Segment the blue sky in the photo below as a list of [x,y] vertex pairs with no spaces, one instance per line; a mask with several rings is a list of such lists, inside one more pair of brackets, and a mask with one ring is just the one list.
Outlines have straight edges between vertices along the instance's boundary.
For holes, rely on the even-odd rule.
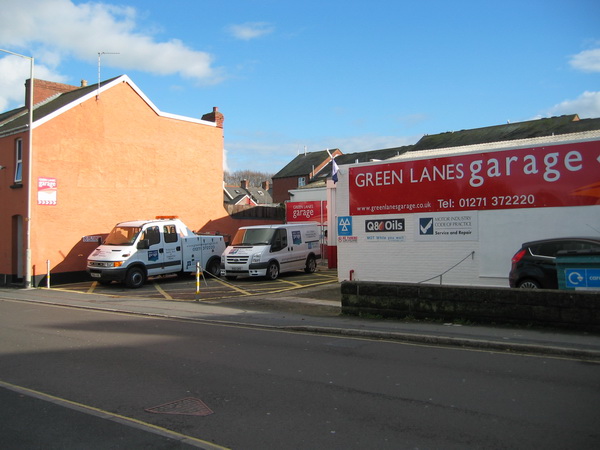
[[[219,2],[200,0],[112,0],[91,3],[73,0],[3,0],[0,18],[0,48],[35,58],[35,77],[79,86],[81,79],[98,82],[98,52],[115,53],[102,55],[101,79],[127,73],[160,110],[196,118],[216,107],[225,115],[225,141],[226,169],[232,171],[249,169],[275,174],[300,152],[337,148],[347,153],[413,144],[423,135],[575,113],[583,118],[600,116],[600,3],[596,0],[540,0],[495,2],[458,0],[391,1],[229,0]],[[29,61],[0,53],[0,112],[23,105],[23,80],[29,76]]]

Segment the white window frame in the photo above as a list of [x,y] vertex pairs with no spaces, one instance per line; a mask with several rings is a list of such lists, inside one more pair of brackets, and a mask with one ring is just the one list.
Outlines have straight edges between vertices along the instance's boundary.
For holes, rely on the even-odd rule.
[[22,183],[23,177],[23,149],[22,140],[23,139],[19,138],[15,140],[15,168],[14,183],[18,184]]
[[299,177],[298,180],[298,187],[302,187],[306,185],[306,178],[304,177]]

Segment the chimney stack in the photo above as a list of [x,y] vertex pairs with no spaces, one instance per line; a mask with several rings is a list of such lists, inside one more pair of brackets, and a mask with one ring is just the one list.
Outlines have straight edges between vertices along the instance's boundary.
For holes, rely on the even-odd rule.
[[218,107],[213,107],[213,111],[210,113],[205,114],[200,118],[203,120],[209,121],[211,122],[215,122],[217,127],[222,128],[223,128],[224,122],[224,118],[223,114],[218,111]]
[[88,84],[87,80],[83,79],[81,81],[81,87],[87,87],[88,85]]
[[[78,89],[78,87],[70,85],[37,79],[34,79],[34,91],[33,104],[35,105],[48,99],[53,96]],[[29,106],[29,99],[31,82],[29,78],[25,83],[26,95],[25,104]]]
[[248,180],[244,179],[245,180],[241,180],[241,188],[243,189],[247,189],[248,187]]
[[268,180],[267,181],[263,181],[261,185],[263,190],[266,191],[268,191],[270,186],[270,184]]

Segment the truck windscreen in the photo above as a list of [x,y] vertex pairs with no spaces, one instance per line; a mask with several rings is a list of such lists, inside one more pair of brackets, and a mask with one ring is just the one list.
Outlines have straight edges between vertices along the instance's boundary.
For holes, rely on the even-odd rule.
[[258,229],[242,229],[238,230],[233,240],[232,245],[270,245],[274,234],[275,229],[271,228],[260,228]]
[[116,226],[110,233],[104,243],[106,245],[132,245],[137,237],[141,230],[141,227],[124,227]]

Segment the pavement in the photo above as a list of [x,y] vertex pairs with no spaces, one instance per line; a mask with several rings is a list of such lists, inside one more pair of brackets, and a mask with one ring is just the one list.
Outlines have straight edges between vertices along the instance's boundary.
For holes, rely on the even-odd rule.
[[210,323],[230,324],[249,327],[276,329],[287,331],[316,333],[350,337],[399,341],[414,345],[444,346],[484,351],[503,352],[600,362],[600,335],[583,331],[534,328],[470,325],[455,323],[438,323],[375,318],[365,318],[341,314],[341,295],[339,282],[325,285],[296,289],[278,293],[226,299],[187,301],[89,293],[58,288],[26,289],[0,288],[0,300],[13,300],[141,315]]

